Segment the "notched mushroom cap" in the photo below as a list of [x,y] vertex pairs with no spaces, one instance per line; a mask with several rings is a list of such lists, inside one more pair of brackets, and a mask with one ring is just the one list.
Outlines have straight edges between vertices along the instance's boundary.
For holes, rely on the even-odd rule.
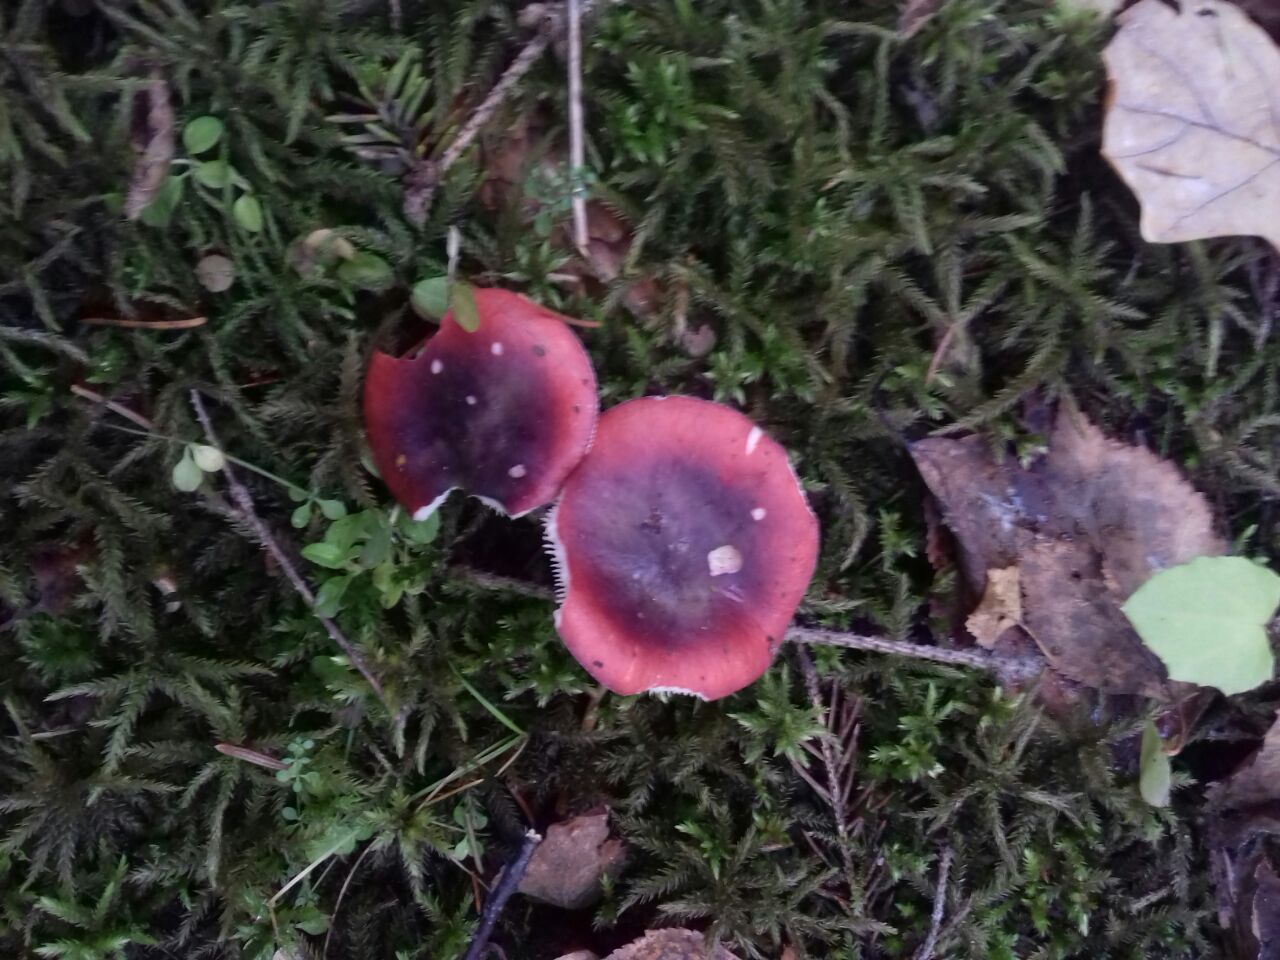
[[425,518],[456,487],[515,517],[552,501],[590,443],[598,412],[595,376],[585,349],[561,316],[515,293],[498,289],[476,289],[475,296],[480,325],[471,333],[461,327],[449,313],[417,355],[396,358],[376,350],[369,365],[364,394],[365,427],[377,468],[398,502],[418,518]]
[[548,522],[548,539],[558,567],[562,603],[556,615],[557,629],[571,652],[600,683],[620,694],[671,689],[713,699],[728,695],[756,680],[766,669],[812,577],[818,551],[818,527],[783,448],[747,418],[729,407],[693,398],[650,398],[629,401],[603,414],[591,450],[571,476]]

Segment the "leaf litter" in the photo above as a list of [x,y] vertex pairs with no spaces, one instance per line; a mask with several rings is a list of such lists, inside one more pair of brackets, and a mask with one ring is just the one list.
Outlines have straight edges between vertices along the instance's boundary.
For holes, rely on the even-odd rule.
[[580,815],[550,826],[546,831],[545,838],[535,851],[517,891],[537,900],[566,909],[582,909],[598,901],[603,893],[602,881],[619,873],[626,860],[627,852],[622,840],[611,836],[607,809]]
[[1110,84],[1102,152],[1141,201],[1141,235],[1148,241],[1166,243],[1222,236],[1246,235],[1263,237],[1280,250],[1280,50],[1262,27],[1235,5],[1221,0],[1184,0],[1180,11],[1161,0],[1142,0],[1117,17],[1120,28],[1103,53]]
[[1045,455],[1025,467],[1011,455],[994,452],[985,437],[930,438],[913,443],[910,453],[958,542],[960,569],[970,588],[984,598],[970,618],[970,628],[982,645],[1013,653],[1033,641],[1058,675],[1106,693],[1142,694],[1167,700],[1173,697],[1162,662],[1147,648],[1124,615],[1121,605],[1151,574],[1201,556],[1223,554],[1227,544],[1216,532],[1211,509],[1174,466],[1148,450],[1111,440],[1069,403],[1060,406]]

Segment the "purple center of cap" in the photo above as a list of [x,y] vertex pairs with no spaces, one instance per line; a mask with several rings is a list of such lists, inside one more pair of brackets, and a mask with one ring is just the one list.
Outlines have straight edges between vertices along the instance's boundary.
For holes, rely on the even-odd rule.
[[651,630],[656,638],[673,643],[694,639],[699,633],[714,628],[717,617],[739,608],[743,600],[766,588],[767,578],[758,545],[764,534],[752,511],[757,509],[748,491],[725,486],[712,471],[682,460],[668,459],[597,474],[591,482],[591,497],[577,497],[574,529],[558,531],[573,556],[573,590],[587,588],[596,599],[597,607],[623,631]]

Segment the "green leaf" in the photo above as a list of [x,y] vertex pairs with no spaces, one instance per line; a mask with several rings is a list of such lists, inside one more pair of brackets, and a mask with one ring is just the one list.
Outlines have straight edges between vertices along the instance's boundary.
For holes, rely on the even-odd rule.
[[305,501],[292,511],[290,522],[295,529],[303,529],[309,524],[311,516],[312,505],[310,501]]
[[316,501],[324,517],[329,520],[334,521],[341,519],[347,515],[347,510],[343,501],[332,499],[320,499]]
[[343,262],[336,271],[338,278],[344,282],[365,290],[378,291],[385,289],[391,285],[394,279],[394,274],[390,265],[381,257],[361,250],[350,259]]
[[455,282],[450,289],[450,305],[454,319],[466,332],[474,332],[478,329],[480,322],[473,288],[468,284],[461,282]]
[[324,917],[318,917],[318,918],[302,921],[295,924],[298,929],[305,933],[313,936],[317,936],[325,932],[328,928],[328,920]]
[[182,492],[193,492],[199,488],[203,479],[203,473],[193,457],[189,446],[184,452],[182,457],[173,468],[171,476],[172,482],[175,488]]
[[223,453],[217,448],[201,444],[194,444],[189,447],[194,461],[202,472],[213,473],[222,470],[226,462]]
[[411,303],[415,311],[425,319],[439,319],[449,308],[449,281],[444,275],[421,280],[412,288]]
[[440,512],[437,508],[425,520],[417,521],[405,514],[400,524],[403,535],[407,541],[416,545],[425,545],[434,541],[438,535],[440,528]]
[[1275,664],[1265,628],[1280,602],[1280,577],[1268,569],[1241,557],[1204,557],[1159,572],[1140,587],[1121,608],[1147,646],[1164,662],[1171,679],[1217,688],[1228,695],[1249,691],[1272,678]]
[[206,152],[218,143],[224,133],[224,126],[221,120],[216,117],[206,115],[191,120],[184,128],[182,136],[185,149],[189,154],[194,155]]
[[231,183],[233,178],[236,174],[232,167],[223,160],[213,160],[199,163],[195,166],[193,171],[196,178],[201,184],[212,189],[220,189]]
[[159,188],[151,202],[140,214],[140,220],[146,225],[159,228],[168,226],[183,194],[184,182],[180,176],[170,175]]
[[263,227],[263,212],[259,201],[252,195],[246,194],[239,197],[232,206],[232,215],[239,226],[244,230],[251,233],[259,233]]
[[341,546],[326,542],[305,545],[301,552],[304,558],[318,565],[331,569],[341,569],[347,561],[347,550]]
[[316,594],[314,607],[314,611],[319,617],[332,618],[341,608],[341,601],[349,586],[352,578],[348,575],[331,578],[322,584]]
[[1147,803],[1156,807],[1165,807],[1169,805],[1171,786],[1171,761],[1162,748],[1161,739],[1153,722],[1149,721],[1144,726],[1141,746],[1139,788],[1140,794]]

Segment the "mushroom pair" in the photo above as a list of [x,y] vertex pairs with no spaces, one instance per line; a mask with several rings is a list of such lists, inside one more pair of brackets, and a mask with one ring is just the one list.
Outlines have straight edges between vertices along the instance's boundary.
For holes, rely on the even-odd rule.
[[545,526],[559,586],[555,626],[568,649],[594,678],[618,694],[667,689],[715,699],[739,690],[764,674],[813,573],[818,545],[818,527],[783,448],[741,413],[719,404],[687,397],[648,397],[625,402],[599,415],[594,373],[587,353],[562,317],[510,291],[477,289],[478,328],[468,333],[448,313],[417,355],[400,359],[375,351],[369,370],[364,399],[366,428],[377,467],[396,499],[417,518],[427,517],[453,489],[461,489],[510,516],[520,516],[557,499]]

